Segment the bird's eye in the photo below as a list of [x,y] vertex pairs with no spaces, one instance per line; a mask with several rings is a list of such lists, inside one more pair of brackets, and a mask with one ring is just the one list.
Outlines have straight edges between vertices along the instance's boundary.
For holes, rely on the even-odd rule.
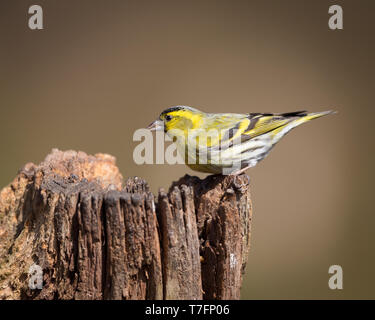
[[172,118],[172,116],[168,115],[166,115],[165,118],[166,121],[170,121]]

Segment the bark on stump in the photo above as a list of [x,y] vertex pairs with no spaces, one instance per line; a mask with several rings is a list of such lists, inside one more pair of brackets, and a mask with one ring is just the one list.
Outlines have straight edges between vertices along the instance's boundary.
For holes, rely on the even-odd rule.
[[[250,226],[252,210],[248,178],[245,174],[237,177],[214,175],[201,180],[187,175],[173,183],[169,191],[160,190],[156,200],[150,191],[147,182],[137,177],[128,179],[125,184],[112,156],[101,154],[89,156],[82,152],[53,150],[40,165],[28,164],[22,168],[12,183],[0,192],[0,299],[239,299],[242,278],[250,245]],[[33,282],[37,279],[34,271],[39,266],[42,273],[43,281],[41,289],[31,289]]]

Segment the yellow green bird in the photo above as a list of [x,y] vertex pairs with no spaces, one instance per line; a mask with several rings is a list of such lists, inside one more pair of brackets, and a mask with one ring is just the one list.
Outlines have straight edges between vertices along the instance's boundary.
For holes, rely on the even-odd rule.
[[156,121],[149,125],[148,130],[162,130],[175,141],[178,151],[190,168],[197,171],[215,174],[227,174],[236,175],[257,164],[260,160],[264,159],[275,144],[293,128],[313,119],[334,113],[334,111],[327,111],[311,113],[304,111],[277,114],[267,113],[251,113],[247,114],[225,113],[206,113],[194,108],[186,106],[175,106],[164,110]]

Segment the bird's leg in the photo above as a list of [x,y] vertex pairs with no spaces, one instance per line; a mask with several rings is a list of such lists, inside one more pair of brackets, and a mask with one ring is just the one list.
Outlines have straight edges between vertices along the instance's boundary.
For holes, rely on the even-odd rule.
[[230,175],[232,176],[236,176],[242,173],[248,169],[252,167],[253,166],[248,166],[246,167],[231,173]]

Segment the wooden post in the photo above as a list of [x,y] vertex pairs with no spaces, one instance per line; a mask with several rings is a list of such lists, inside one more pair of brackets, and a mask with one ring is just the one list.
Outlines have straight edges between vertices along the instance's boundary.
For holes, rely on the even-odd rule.
[[[237,177],[214,175],[201,180],[187,175],[173,184],[168,192],[160,190],[156,201],[148,186],[147,182],[137,177],[128,179],[125,184],[112,156],[101,154],[89,156],[82,152],[53,150],[40,165],[28,164],[20,171],[12,183],[0,192],[0,299],[239,299],[243,273],[247,259],[250,243],[251,204],[248,178],[245,174]],[[40,266],[44,283],[41,289],[30,289],[30,281],[34,281],[36,276],[31,270],[31,266]]]

